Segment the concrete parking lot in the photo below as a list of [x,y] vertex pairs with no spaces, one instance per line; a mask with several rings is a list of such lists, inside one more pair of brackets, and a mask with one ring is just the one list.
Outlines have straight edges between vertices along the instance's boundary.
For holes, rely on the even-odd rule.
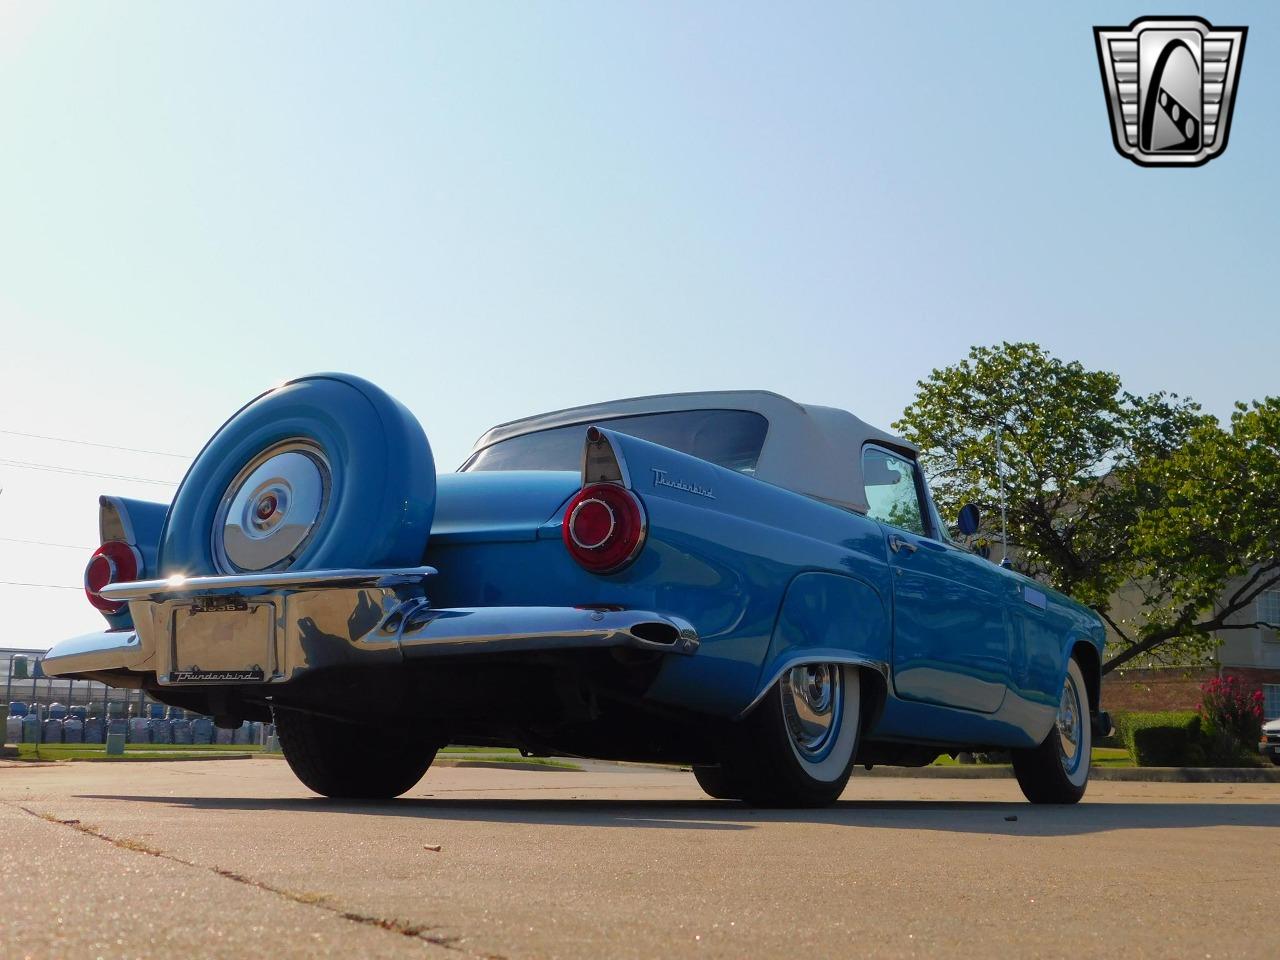
[[1280,951],[1276,906],[1280,885],[1280,784],[1095,783],[1078,808],[1035,808],[1023,802],[1013,781],[941,781],[856,777],[839,806],[824,811],[762,811],[706,800],[688,772],[593,763],[583,772],[436,768],[404,799],[376,805],[337,804],[309,795],[277,757],[203,762],[0,764],[0,949],[5,957],[167,957],[181,956],[374,957],[1275,957]]

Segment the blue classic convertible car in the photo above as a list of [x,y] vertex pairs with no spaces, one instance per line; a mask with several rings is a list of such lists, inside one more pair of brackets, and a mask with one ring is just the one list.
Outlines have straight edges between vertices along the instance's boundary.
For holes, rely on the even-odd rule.
[[561,411],[497,426],[482,437],[458,473],[437,475],[424,430],[408,411],[376,386],[353,376],[326,374],[295,379],[256,398],[231,418],[202,449],[169,505],[102,497],[101,544],[85,571],[86,592],[111,629],[58,644],[43,662],[47,673],[142,688],[159,701],[212,715],[221,726],[274,718],[288,763],[307,787],[331,797],[389,798],[413,787],[445,743],[518,746],[525,753],[687,763],[711,796],[772,805],[818,806],[838,799],[855,765],[925,765],[944,752],[1010,750],[1021,789],[1032,802],[1074,803],[1087,787],[1092,735],[1110,724],[1098,708],[1103,627],[1097,615],[1044,585],[990,563],[952,540],[931,499],[911,445],[838,409],[799,404],[765,391],[690,393],[627,400]]

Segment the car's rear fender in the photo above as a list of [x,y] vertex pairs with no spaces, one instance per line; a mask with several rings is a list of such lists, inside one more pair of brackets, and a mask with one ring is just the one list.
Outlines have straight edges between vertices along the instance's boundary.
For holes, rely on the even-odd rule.
[[752,706],[758,701],[787,669],[807,663],[830,662],[846,663],[870,671],[881,692],[887,691],[891,627],[890,601],[865,580],[831,573],[810,572],[797,575],[788,588],[773,633]]
[[[157,554],[160,535],[168,509],[168,504],[104,495],[99,498],[99,516],[100,542],[122,541],[133,547],[140,559],[137,579],[142,580],[158,575]],[[114,630],[131,629],[133,624],[129,609],[126,605],[119,613],[111,614],[104,612],[103,616]]]
[[537,538],[539,529],[557,514],[580,487],[580,474],[568,471],[477,471],[441,475],[437,477],[435,513],[430,532],[428,552],[434,547],[458,543],[531,541]]
[[[424,561],[440,571],[426,587],[433,608],[588,606],[657,611],[695,622],[699,636],[709,638],[692,659],[704,661],[689,672],[698,678],[679,682],[668,692],[672,703],[712,709],[726,691],[732,700],[750,698],[784,589],[802,555],[774,528],[718,510],[716,503],[685,491],[636,487],[646,518],[646,540],[634,562],[612,574],[593,574],[578,564],[562,542],[564,506],[583,484],[577,473],[464,474],[440,486],[437,517],[444,529],[432,531]],[[687,461],[696,466],[711,466],[653,444],[643,444],[679,471]],[[718,482],[751,487],[763,484],[715,467]],[[614,443],[626,443],[632,439],[612,434]],[[635,472],[633,478],[648,478],[649,472]]]
[[623,463],[631,488],[642,498],[648,517],[648,543],[633,566],[613,577],[598,578],[609,592],[635,591],[653,609],[669,610],[691,620],[703,643],[694,658],[668,658],[649,696],[721,715],[737,716],[754,702],[771,671],[806,648],[839,650],[850,661],[884,662],[888,643],[889,576],[882,536],[874,523],[859,515],[652,443],[609,431],[601,431]]

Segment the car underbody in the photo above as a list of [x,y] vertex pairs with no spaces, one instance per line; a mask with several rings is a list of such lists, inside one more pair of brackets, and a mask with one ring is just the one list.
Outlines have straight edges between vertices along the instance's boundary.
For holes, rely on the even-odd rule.
[[[455,744],[515,748],[530,756],[565,756],[636,762],[716,764],[729,720],[649,700],[644,697],[666,654],[619,648],[460,656],[386,666],[319,669],[283,685],[242,684],[200,687],[158,684],[152,674],[112,675],[113,682],[140,686],[155,700],[214,717],[219,724],[237,727],[244,719],[270,723],[281,710],[318,716],[368,728],[370,737],[388,732],[433,745]],[[942,754],[998,748],[968,744],[926,744],[876,740],[871,727],[884,699],[882,686],[872,679],[863,708],[868,731],[858,746],[858,765],[924,766]]]

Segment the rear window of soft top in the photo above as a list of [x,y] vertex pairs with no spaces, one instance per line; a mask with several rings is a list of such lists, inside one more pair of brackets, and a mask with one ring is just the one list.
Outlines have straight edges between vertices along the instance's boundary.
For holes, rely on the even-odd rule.
[[523,470],[580,470],[586,428],[593,425],[649,441],[745,474],[754,474],[768,427],[767,418],[753,411],[710,409],[637,415],[602,419],[525,434],[495,443],[474,454],[461,469],[465,471]]

